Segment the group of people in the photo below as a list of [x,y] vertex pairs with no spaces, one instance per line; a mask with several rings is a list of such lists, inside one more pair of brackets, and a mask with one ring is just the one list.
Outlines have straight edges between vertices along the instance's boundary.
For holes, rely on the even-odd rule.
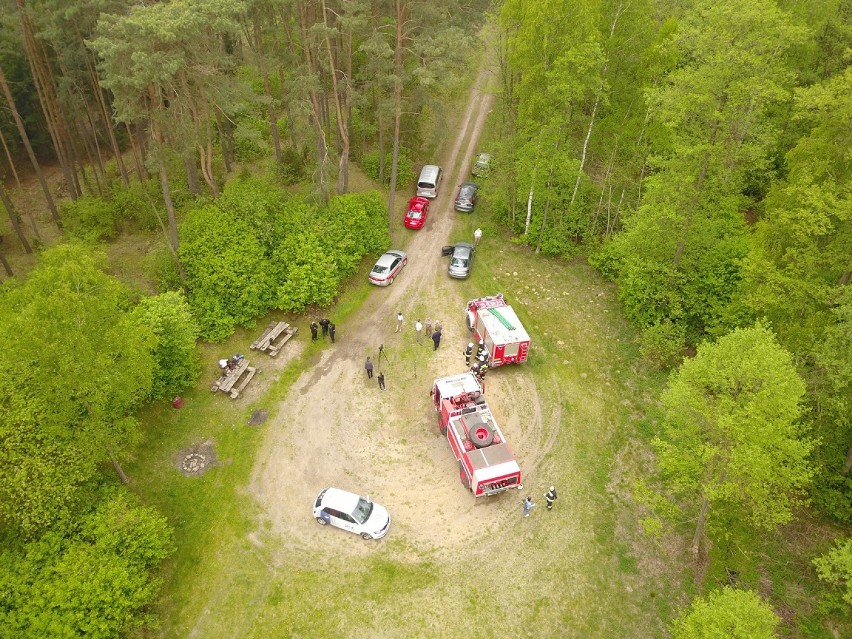
[[319,329],[321,328],[323,338],[330,335],[331,342],[335,344],[336,325],[327,318],[323,318],[318,321],[313,320],[310,325],[310,329],[313,341],[317,341]]
[[[442,335],[442,325],[437,319],[434,323],[434,331],[432,319],[427,317],[424,324],[420,319],[417,319],[414,326],[416,334],[416,340],[418,344],[422,344],[422,336],[425,328],[425,334],[431,337],[435,351],[439,348]],[[395,332],[399,332],[403,329],[404,317],[400,310],[396,317],[397,322]]]
[[[480,340],[474,356],[474,343],[470,342],[463,353],[465,357],[466,366],[470,367],[470,369],[482,384],[486,373],[489,367],[490,358],[483,340]],[[470,363],[473,358],[473,364]]]

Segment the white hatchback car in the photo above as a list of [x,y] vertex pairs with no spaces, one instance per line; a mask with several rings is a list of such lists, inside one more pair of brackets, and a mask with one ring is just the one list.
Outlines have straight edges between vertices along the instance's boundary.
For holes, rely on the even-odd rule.
[[321,491],[316,498],[312,514],[320,525],[332,525],[360,535],[364,540],[379,539],[385,536],[389,530],[390,522],[390,517],[387,509],[379,504],[372,502],[368,497],[364,497],[339,489],[330,487]]

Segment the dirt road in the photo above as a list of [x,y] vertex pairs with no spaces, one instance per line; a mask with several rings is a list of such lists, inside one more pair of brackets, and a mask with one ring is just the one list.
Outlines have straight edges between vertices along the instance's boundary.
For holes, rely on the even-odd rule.
[[[438,434],[435,414],[428,399],[432,378],[464,371],[462,351],[469,338],[462,312],[465,300],[456,281],[449,279],[440,249],[448,243],[455,215],[452,204],[457,185],[466,178],[493,97],[484,91],[488,77],[484,69],[474,83],[455,139],[439,162],[446,173],[426,226],[408,244],[409,263],[391,287],[374,290],[353,321],[337,327],[340,338],[336,346],[326,349],[312,370],[302,375],[283,398],[257,461],[249,491],[261,505],[266,520],[261,526],[281,537],[283,553],[302,547],[320,551],[370,553],[376,543],[340,543],[346,532],[319,527],[310,516],[311,501],[321,488],[332,485],[368,495],[387,506],[393,518],[390,537],[402,537],[416,547],[443,555],[473,541],[515,515],[521,499],[476,499],[459,483],[457,467],[447,442]],[[548,447],[556,428],[541,429],[543,420],[531,376],[516,368],[510,375],[490,375],[488,391],[491,406],[523,464],[527,477]],[[444,325],[442,346],[435,352],[428,337],[416,345],[414,322],[428,316]],[[387,357],[375,363],[386,374],[387,391],[379,391],[375,379],[367,380],[363,365],[368,354],[376,361],[379,344],[384,344]],[[397,310],[405,316],[404,331],[394,333]],[[498,291],[480,291],[481,296]],[[434,158],[420,158],[427,164]]]

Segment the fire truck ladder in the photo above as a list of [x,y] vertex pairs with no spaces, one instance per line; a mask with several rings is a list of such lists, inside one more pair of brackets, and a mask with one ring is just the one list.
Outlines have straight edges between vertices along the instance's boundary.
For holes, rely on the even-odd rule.
[[488,311],[497,318],[501,323],[505,327],[510,330],[515,330],[515,327],[504,317],[496,309],[493,308]]

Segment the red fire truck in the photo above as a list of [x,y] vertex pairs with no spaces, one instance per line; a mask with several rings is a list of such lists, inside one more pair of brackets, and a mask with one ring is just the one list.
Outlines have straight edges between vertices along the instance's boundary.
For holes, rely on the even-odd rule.
[[481,339],[490,357],[489,367],[495,367],[510,363],[521,363],[527,361],[530,344],[530,338],[511,306],[507,304],[501,293],[496,295],[478,298],[469,301],[466,308],[467,326],[474,334],[477,344]]
[[511,488],[521,488],[521,471],[508,444],[485,401],[481,385],[471,372],[435,379],[432,391],[433,402],[438,415],[438,423],[441,434],[446,436],[458,464],[461,482],[477,497],[497,494]]

